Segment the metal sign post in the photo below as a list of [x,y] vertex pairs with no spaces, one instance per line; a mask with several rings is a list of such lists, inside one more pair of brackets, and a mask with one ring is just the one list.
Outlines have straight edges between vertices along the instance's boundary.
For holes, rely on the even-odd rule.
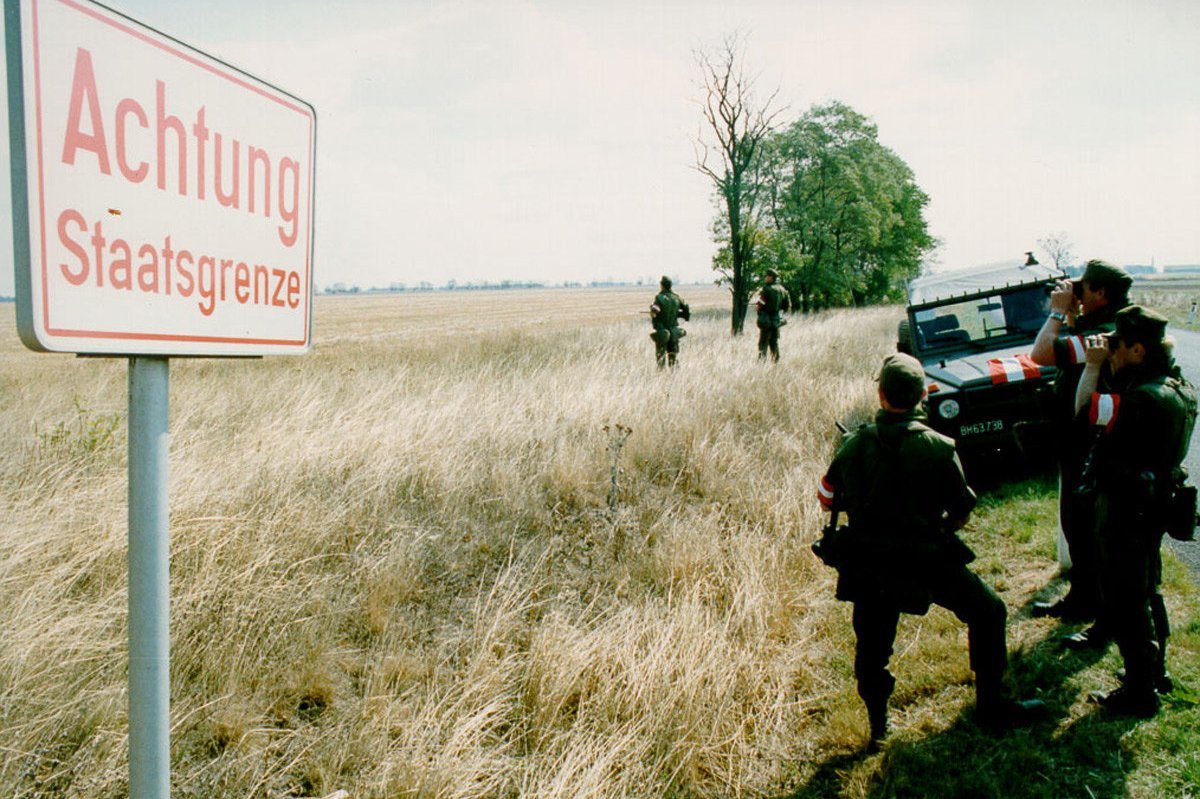
[[163,357],[130,357],[129,362],[128,509],[129,731],[129,779],[131,799],[166,799],[169,795],[169,550],[168,477],[169,358]]

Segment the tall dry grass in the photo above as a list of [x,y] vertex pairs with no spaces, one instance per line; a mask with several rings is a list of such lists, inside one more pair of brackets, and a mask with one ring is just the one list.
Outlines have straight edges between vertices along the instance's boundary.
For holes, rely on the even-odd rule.
[[[658,373],[642,310],[650,292],[558,292],[319,299],[314,352],[305,357],[244,361],[175,360],[171,365],[172,793],[178,797],[320,796],[344,788],[354,797],[500,797],[757,796],[787,785],[821,750],[858,744],[865,728],[850,676],[849,612],[832,600],[831,576],[807,550],[822,521],[811,495],[834,445],[833,420],[866,417],[872,410],[872,372],[891,345],[896,308],[795,319],[783,332],[783,361],[774,367],[756,361],[753,335],[730,339],[721,291],[692,289],[696,310],[676,373]],[[5,451],[0,467],[0,795],[118,797],[126,791],[125,363],[24,353],[13,335],[0,348]],[[952,702],[970,702],[960,628],[936,615],[926,627],[941,644],[909,640],[897,649],[941,646],[949,661],[927,668],[937,679],[903,682],[900,701],[949,689]]]

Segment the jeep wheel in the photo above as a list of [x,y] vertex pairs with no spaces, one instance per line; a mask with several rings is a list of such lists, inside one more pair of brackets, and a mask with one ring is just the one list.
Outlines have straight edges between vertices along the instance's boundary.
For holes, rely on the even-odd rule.
[[911,355],[915,354],[912,342],[910,324],[909,320],[905,318],[898,323],[896,348],[898,352]]

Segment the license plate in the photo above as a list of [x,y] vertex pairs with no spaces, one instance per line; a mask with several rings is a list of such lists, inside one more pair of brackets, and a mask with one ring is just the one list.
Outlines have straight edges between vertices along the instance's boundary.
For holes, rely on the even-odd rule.
[[961,425],[959,430],[960,436],[969,436],[995,432],[999,432],[1004,430],[1004,421],[1000,419],[996,419]]

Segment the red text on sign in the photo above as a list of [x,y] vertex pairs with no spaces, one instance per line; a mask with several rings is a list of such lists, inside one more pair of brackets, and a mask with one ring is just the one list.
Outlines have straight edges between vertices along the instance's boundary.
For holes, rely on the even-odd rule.
[[[61,275],[71,285],[79,286],[91,281],[96,287],[156,294],[198,297],[197,306],[204,316],[212,315],[218,303],[234,302],[238,304],[297,309],[301,300],[301,278],[299,272],[260,264],[249,264],[243,260],[196,253],[192,249],[173,246],[171,235],[165,236],[161,244],[129,242],[122,238],[107,238],[100,220],[94,222],[89,236],[87,219],[76,209],[67,209],[58,216],[57,227],[60,243],[74,256],[75,262],[59,264]],[[135,254],[140,263],[134,264]]]
[[[204,201],[211,197],[224,208],[241,209],[244,201],[246,213],[272,218],[274,211],[281,223],[276,228],[280,241],[289,248],[297,242],[300,187],[300,161],[284,155],[276,161],[266,149],[244,143],[208,126],[205,106],[196,109],[190,129],[177,115],[168,112],[167,84],[156,79],[152,121],[144,105],[133,98],[121,98],[113,108],[111,117],[114,136],[112,152],[121,178],[138,185],[150,176],[150,162],[142,156],[153,156],[156,187],[165,192],[172,181],[178,194]],[[74,167],[82,151],[94,155],[96,168],[104,175],[113,175],[102,100],[99,92],[91,51],[81,47],[77,49],[61,162]],[[131,153],[131,127],[149,131],[153,127],[153,153]]]

